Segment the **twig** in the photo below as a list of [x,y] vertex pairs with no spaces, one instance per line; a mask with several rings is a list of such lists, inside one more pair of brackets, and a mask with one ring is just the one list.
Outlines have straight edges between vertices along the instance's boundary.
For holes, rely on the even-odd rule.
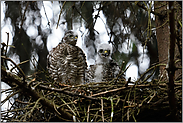
[[129,117],[130,109],[130,108],[128,108],[127,111],[127,119],[129,122],[129,118],[130,116]]
[[[118,79],[124,72],[122,72],[123,67],[125,63],[125,61],[123,61],[118,74],[115,80],[115,83]],[[127,70],[131,64],[125,69]]]
[[7,43],[5,52],[5,56],[6,56],[8,47],[9,41],[9,33],[7,32],[6,31],[7,35]]
[[102,119],[103,123],[104,122],[104,118],[103,109],[103,99],[101,99],[101,107]]
[[113,98],[112,97],[110,98],[111,104],[111,118],[110,122],[112,122],[113,117],[114,113],[113,102]]
[[53,102],[54,108],[56,112],[60,115],[61,115],[58,111],[56,106],[54,102],[53,100]]
[[165,69],[161,72],[164,72],[159,74],[161,75],[160,78],[157,83],[158,83],[162,80],[164,75],[166,76],[166,70]]
[[137,122],[134,115],[134,110],[132,110],[132,116],[134,120],[134,122]]
[[[74,5],[74,8],[79,15],[88,23],[89,26],[89,24],[87,20],[78,10]],[[94,27],[91,28],[99,34],[99,32],[98,31],[94,29]],[[90,28],[92,24],[91,22],[91,25],[88,27]]]
[[35,104],[30,111],[29,116],[30,119],[32,112],[33,114],[33,111],[36,107],[39,101],[42,100],[42,97],[38,99]]
[[[104,24],[108,35],[109,35],[109,33],[107,29],[107,25],[105,24],[103,20],[99,15],[101,10],[102,10],[102,6],[101,5],[103,1],[101,1],[99,7],[99,9],[97,15],[95,15],[94,19],[95,17],[95,20],[93,24],[94,26],[96,22],[98,17],[101,19]],[[104,7],[105,2],[103,5]],[[90,24],[89,28],[91,26]],[[98,31],[97,33],[99,34]]]
[[138,83],[145,74],[146,76],[146,72],[147,74],[148,72],[156,67],[161,66],[166,66],[166,64],[159,64],[155,65],[145,71],[135,83]]
[[65,0],[60,11],[59,17],[58,20],[56,30],[58,27],[61,15],[62,12],[66,2]]
[[99,115],[98,114],[99,111],[96,111],[95,115],[94,115],[92,120],[90,121],[93,122],[93,121],[96,122],[96,118],[97,119]]
[[89,122],[89,114],[90,108],[90,104],[88,105],[87,116],[87,122]]
[[121,75],[122,77],[122,73],[123,75],[126,71],[131,65],[130,63],[127,67],[126,67],[124,71],[122,71],[122,69],[123,65],[125,62],[123,60],[123,64],[121,66],[120,70],[116,78],[115,78],[110,81],[109,82],[109,83],[114,82],[116,82]]
[[79,113],[76,106],[74,105],[78,103],[74,101],[76,100],[72,101],[71,100],[69,97],[69,101],[71,101],[71,103],[75,109],[77,113],[78,117],[80,117]]
[[155,72],[156,68],[156,67],[155,65],[154,69],[150,75],[146,75],[148,76],[141,82],[141,84],[148,80]]
[[15,91],[12,91],[18,89],[17,86],[16,87],[12,87],[8,89],[1,88],[1,94],[4,93],[8,93],[9,92],[10,93]]
[[25,14],[27,10],[29,3],[29,1],[28,1],[25,9],[24,12],[21,22],[20,28],[21,26],[21,28],[19,32],[19,34],[22,29],[23,23],[25,19],[23,18],[25,18]]
[[2,101],[1,100],[1,105],[2,105],[10,98],[20,92],[20,90],[17,91],[8,96]]
[[156,106],[161,103],[166,99],[168,98],[168,96],[164,96],[166,97],[160,99],[154,103],[153,102],[152,106]]
[[[141,8],[147,11],[149,10],[143,5],[138,2],[137,5]],[[162,15],[156,12],[151,10],[150,13],[151,13],[158,16],[162,16]]]
[[11,62],[14,64],[22,75],[23,77],[24,82],[26,78],[26,77],[23,71],[14,61],[9,58],[5,56],[2,56],[0,57]]
[[149,101],[146,103],[150,103],[150,101],[155,97],[156,93],[156,92],[155,90],[153,96],[149,96],[151,97]]
[[119,88],[107,91],[98,93],[96,94],[91,95],[90,97],[98,96],[101,95],[114,92],[117,91],[124,89],[126,89],[126,87],[123,87]]
[[[29,61],[30,60],[25,60],[27,61],[24,61],[16,65],[18,66],[25,63]],[[10,70],[12,73],[12,70],[16,68],[16,66],[12,67]]]
[[24,104],[29,104],[29,102],[24,102],[17,99],[14,101]]
[[66,104],[66,102],[61,98],[60,98],[64,103],[64,104],[68,105],[67,106],[71,111],[74,115],[75,117],[76,115],[76,114],[68,104]]
[[67,103],[65,103],[57,107],[58,109],[66,105],[71,104],[76,104],[77,102],[76,101],[78,100],[75,100],[75,101]]
[[76,96],[88,99],[93,100],[99,101],[101,99],[97,98],[94,98],[90,96],[86,96],[77,94],[72,92],[67,91],[63,91],[62,89],[51,88],[43,85],[39,85],[40,88],[47,90],[56,91],[54,92],[59,92],[72,96]]
[[141,104],[138,105],[140,106],[144,105],[142,104],[154,93],[152,93],[148,96],[143,100],[142,100]]
[[[43,7],[45,14],[46,17],[48,22],[48,26],[50,27],[50,23],[48,18],[46,12],[44,5],[44,3],[42,3],[43,5]],[[42,0],[42,2],[43,2],[43,1]]]
[[[1,50],[3,50],[1,52],[1,56],[4,56],[2,55],[6,56],[9,42],[9,33],[7,32],[6,31],[7,35],[7,45],[3,42],[2,44],[3,46]],[[3,62],[0,64],[5,65],[3,64],[4,62],[6,67],[9,71],[9,68],[6,61],[5,63],[3,58],[2,60],[1,58],[1,62]],[[6,46],[5,54],[3,54],[4,50],[4,47]]]
[[[2,45],[1,52],[1,56],[4,56],[4,52],[5,50],[4,49],[6,45],[3,41],[1,44]],[[1,60],[1,66],[5,65],[4,64],[4,60],[2,58]]]

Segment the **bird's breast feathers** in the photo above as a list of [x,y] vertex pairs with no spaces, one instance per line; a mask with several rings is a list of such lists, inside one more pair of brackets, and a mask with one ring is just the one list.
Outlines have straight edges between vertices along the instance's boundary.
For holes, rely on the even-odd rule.
[[103,65],[97,65],[96,67],[94,80],[97,82],[101,82],[103,77]]

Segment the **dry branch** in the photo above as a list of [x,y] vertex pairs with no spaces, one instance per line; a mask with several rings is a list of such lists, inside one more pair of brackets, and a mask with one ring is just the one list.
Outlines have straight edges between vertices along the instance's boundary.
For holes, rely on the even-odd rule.
[[[14,78],[14,75],[10,74],[12,73],[7,73],[5,70],[1,69],[2,75],[7,77],[2,79],[2,80],[6,82],[8,81],[16,83],[21,88],[24,93],[25,91],[27,95],[31,95],[34,100],[38,100],[41,99],[40,102],[40,103],[46,107],[51,111],[56,113],[59,117],[59,114],[55,110],[53,102],[50,101],[42,96],[36,92],[37,91],[33,89],[29,87],[28,87],[27,83],[26,83],[21,80]],[[69,113],[64,111],[65,110],[59,109],[60,115],[61,113],[63,117],[64,116],[67,119],[71,121],[72,121],[73,117],[73,115]]]
[[49,91],[59,92],[72,96],[78,96],[79,97],[88,99],[93,100],[100,101],[100,99],[99,98],[95,98],[88,96],[82,95],[76,94],[78,93],[74,93],[67,91],[65,91],[61,89],[51,88],[43,85],[39,85],[39,87],[45,90],[51,90]]

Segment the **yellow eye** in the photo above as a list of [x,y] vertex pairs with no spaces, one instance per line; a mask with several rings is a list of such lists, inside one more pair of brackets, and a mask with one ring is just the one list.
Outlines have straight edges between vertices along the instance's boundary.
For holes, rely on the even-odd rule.
[[107,49],[106,51],[105,49],[104,53],[108,53]]
[[77,37],[76,35],[75,39],[79,38]]

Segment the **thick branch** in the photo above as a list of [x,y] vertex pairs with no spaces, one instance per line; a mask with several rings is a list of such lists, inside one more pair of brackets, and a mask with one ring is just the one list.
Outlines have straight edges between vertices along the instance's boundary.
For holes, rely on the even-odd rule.
[[[55,110],[53,102],[43,97],[39,94],[33,89],[27,85],[28,84],[19,79],[15,78],[13,74],[5,72],[7,71],[3,69],[1,69],[2,75],[3,76],[5,76],[2,79],[2,81],[9,83],[11,83],[9,82],[15,83],[25,92],[26,92],[25,94],[31,95],[34,100],[37,100],[41,98],[40,102],[43,106],[47,107],[52,113],[54,110],[55,114],[59,115],[58,116],[60,115]],[[60,113],[62,118],[67,119],[71,121],[73,121],[73,115],[65,111],[65,110],[60,109],[58,110]]]

